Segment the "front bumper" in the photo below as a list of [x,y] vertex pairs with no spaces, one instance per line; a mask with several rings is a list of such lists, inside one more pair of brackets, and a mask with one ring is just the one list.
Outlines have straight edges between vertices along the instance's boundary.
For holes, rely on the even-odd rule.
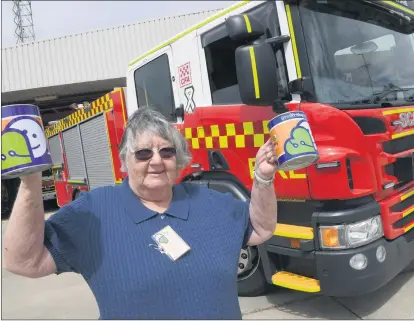
[[[390,242],[382,238],[364,246],[357,248],[338,251],[330,250],[322,250],[307,252],[297,249],[287,248],[272,244],[272,241],[266,245],[266,251],[278,254],[279,256],[276,272],[285,271],[297,274],[299,276],[310,277],[319,281],[320,293],[327,296],[342,297],[358,296],[372,292],[380,288],[391,280],[396,276],[414,260],[414,229],[404,235]],[[364,270],[355,270],[350,265],[350,260],[354,255],[359,253],[364,254],[367,258],[368,264]],[[376,251],[379,245],[383,245],[386,251],[386,259],[381,263],[376,259]],[[269,283],[272,283],[271,275],[276,271],[270,271],[269,266],[265,266],[265,272]],[[264,262],[269,261],[265,257]]]
[[[320,293],[328,296],[345,297],[362,295],[376,290],[380,288],[391,280],[414,260],[414,228],[402,235],[390,241],[384,237],[366,245],[357,248],[342,250],[321,250],[316,231],[319,225],[333,225],[341,223],[349,223],[358,221],[378,215],[381,211],[380,205],[374,201],[340,211],[326,212],[322,211],[311,214],[313,226],[307,229],[313,230],[313,237],[302,238],[296,226],[290,225],[290,233],[282,233],[275,231],[275,235],[260,248],[259,248],[263,263],[265,275],[269,283],[274,283],[271,278],[279,272],[284,271],[292,273],[298,277],[303,276],[314,279],[318,282]],[[355,270],[350,265],[351,258],[358,253],[364,254],[369,262],[364,270]],[[381,245],[385,247],[386,255],[384,262],[380,263],[376,257],[377,248]],[[270,259],[269,252],[278,254],[276,261]],[[294,288],[295,279],[291,277],[292,287],[285,281],[286,287]]]
[[[414,229],[410,232],[392,241],[388,241],[384,238],[359,248],[340,251],[316,251],[314,258],[316,266],[317,279],[319,280],[322,293],[329,296],[355,296],[365,294],[377,290],[387,283],[407,267],[414,258]],[[364,270],[360,271],[353,269],[350,265],[350,258],[357,253],[362,253],[368,258],[368,264]],[[376,257],[376,250],[381,244],[386,250],[386,258],[381,264]]]

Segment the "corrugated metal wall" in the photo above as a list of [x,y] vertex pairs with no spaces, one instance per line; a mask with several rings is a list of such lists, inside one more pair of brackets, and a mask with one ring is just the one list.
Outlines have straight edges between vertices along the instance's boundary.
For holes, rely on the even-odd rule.
[[108,138],[106,131],[105,119],[103,114],[80,124],[80,128],[82,139],[88,183],[91,190],[98,187],[108,185],[114,185],[114,180],[111,157],[111,151],[109,147]]
[[158,44],[219,11],[220,10],[210,10],[197,13],[170,17],[111,28],[42,41],[2,49],[2,92],[5,92],[77,83],[116,78],[125,77],[128,63],[138,56],[144,53]]

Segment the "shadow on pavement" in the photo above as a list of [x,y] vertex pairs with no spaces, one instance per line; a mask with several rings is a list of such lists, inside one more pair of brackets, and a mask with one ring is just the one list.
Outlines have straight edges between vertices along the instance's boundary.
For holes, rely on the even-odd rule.
[[379,319],[414,319],[414,310],[413,306],[414,302],[414,260],[409,266],[394,279],[384,286],[375,292],[354,298],[335,298],[336,301],[346,306],[360,317],[363,318],[369,317]]
[[[320,319],[343,320],[348,320],[359,319],[357,316],[339,303],[328,297],[320,296],[318,297],[312,297],[299,302],[295,302],[275,307],[278,313],[281,314],[281,319]],[[275,315],[268,314],[268,318],[280,318]]]
[[266,297],[269,306],[250,311],[245,315],[244,319],[309,319],[313,318],[326,319],[362,319],[366,318],[379,319],[414,319],[414,310],[412,306],[414,303],[414,260],[401,274],[384,286],[375,292],[357,297],[343,298],[328,297],[321,295],[310,295],[301,298],[297,297],[292,300],[286,300],[284,303],[276,292],[285,290],[276,288]]

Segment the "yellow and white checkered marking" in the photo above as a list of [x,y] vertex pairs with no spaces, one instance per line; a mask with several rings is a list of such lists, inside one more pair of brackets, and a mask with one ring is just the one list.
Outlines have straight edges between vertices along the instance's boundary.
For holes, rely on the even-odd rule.
[[46,137],[50,137],[56,134],[60,131],[75,125],[96,115],[102,112],[108,111],[113,109],[113,105],[114,105],[113,101],[111,97],[111,92],[99,98],[91,103],[91,109],[87,112],[83,109],[78,110],[72,114],[65,117],[49,128],[45,129],[45,133]]
[[53,136],[58,133],[59,129],[58,123],[55,124],[49,127],[45,128],[45,134],[48,139],[50,137]]

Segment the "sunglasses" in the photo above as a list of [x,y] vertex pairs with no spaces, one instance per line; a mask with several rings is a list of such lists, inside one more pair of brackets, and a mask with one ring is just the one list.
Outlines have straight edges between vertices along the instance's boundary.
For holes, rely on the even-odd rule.
[[[136,159],[140,161],[145,161],[149,160],[153,157],[154,151],[151,149],[141,149],[134,152],[135,156]],[[176,155],[176,149],[172,147],[166,147],[159,150],[159,154],[161,158],[166,159],[172,158],[172,157]]]

